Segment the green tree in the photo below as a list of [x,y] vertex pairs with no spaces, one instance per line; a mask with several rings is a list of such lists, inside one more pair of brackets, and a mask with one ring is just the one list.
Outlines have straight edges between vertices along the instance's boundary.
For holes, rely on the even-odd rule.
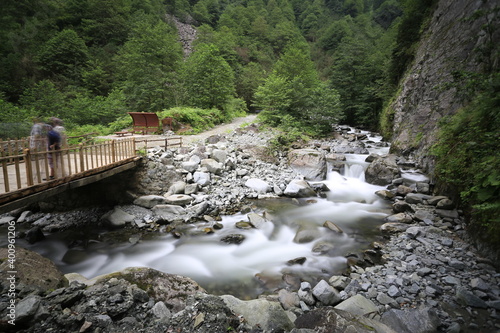
[[151,27],[147,22],[138,22],[129,39],[124,45],[116,58],[117,74],[120,81],[117,86],[123,90],[127,97],[129,108],[135,111],[148,111],[152,112],[175,105],[174,92],[175,86],[175,77],[182,55],[182,50],[171,28],[161,21]]
[[69,102],[69,107],[72,111],[67,117],[67,121],[74,125],[97,125],[102,124],[106,125],[121,116],[126,115],[125,99],[121,90],[114,90],[107,96],[91,96],[90,94],[78,93]]
[[20,99],[20,103],[23,108],[29,111],[30,115],[44,118],[53,116],[65,119],[68,112],[69,114],[67,105],[65,101],[65,95],[60,91],[56,87],[50,80],[42,80],[30,88],[26,89]]
[[105,1],[97,0],[86,0],[86,9],[87,11],[81,21],[81,27],[86,37],[89,44],[94,45],[105,46],[109,44],[122,45],[126,40],[131,27],[129,24],[131,12],[131,4],[129,0],[109,0]]
[[214,108],[222,109],[226,102],[233,98],[235,92],[234,75],[233,71],[216,46],[212,44],[201,44],[191,55],[186,62],[184,73],[184,82],[188,103],[192,106],[209,109]]
[[251,107],[254,95],[257,89],[262,83],[265,79],[266,73],[261,64],[255,62],[251,62],[246,65],[241,67],[241,69],[237,72],[236,89],[237,95],[241,97],[246,103],[247,107]]
[[287,123],[292,119],[299,124],[308,127],[310,131],[323,134],[330,132],[332,124],[337,122],[341,114],[339,96],[336,91],[320,81],[314,65],[309,56],[307,45],[300,44],[289,47],[277,63],[273,71],[255,93],[255,106],[262,109],[262,115],[265,121],[275,126]]
[[55,77],[66,77],[75,80],[81,76],[82,67],[85,65],[88,58],[88,52],[87,47],[83,40],[77,34],[74,30],[69,29],[65,29],[46,42],[43,46],[38,58],[41,68],[48,74]]

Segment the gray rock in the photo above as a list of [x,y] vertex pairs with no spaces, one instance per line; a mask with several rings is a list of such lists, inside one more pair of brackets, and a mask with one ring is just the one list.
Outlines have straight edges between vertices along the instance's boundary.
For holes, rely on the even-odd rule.
[[488,308],[488,304],[480,298],[476,296],[464,288],[462,287],[457,287],[455,297],[458,303],[459,303],[465,306],[469,306],[479,308]]
[[418,193],[410,193],[406,195],[405,200],[407,203],[412,204],[421,204],[426,196],[427,195],[425,195]]
[[384,223],[380,228],[381,232],[389,234],[393,234],[403,232],[410,227],[410,225],[405,223]]
[[[4,217],[0,217],[0,225],[3,225],[15,220],[16,219],[12,216],[2,216]],[[19,220],[18,222],[20,223]]]
[[321,307],[305,313],[297,318],[295,322],[295,326],[297,330],[301,330],[306,329],[314,332],[335,333],[343,333],[347,332],[352,333],[397,333],[386,325],[375,320],[367,318],[363,316],[357,316],[345,311],[328,307]]
[[458,219],[459,217],[458,211],[456,210],[451,210],[439,209],[435,209],[436,213],[439,217],[443,218]]
[[455,277],[447,275],[448,276],[443,277],[443,282],[448,285],[451,285],[456,286],[461,285],[461,284],[460,280]]
[[421,232],[419,227],[411,227],[407,229],[406,232],[411,238],[415,239]]
[[450,210],[454,209],[455,207],[454,203],[450,199],[446,198],[439,201],[436,206],[437,209]]
[[227,152],[224,150],[218,149],[214,149],[211,155],[214,160],[218,162],[223,164],[226,162],[227,156]]
[[308,305],[314,305],[316,302],[312,293],[312,288],[309,282],[302,282],[301,285],[300,289],[298,290],[297,294],[300,300],[301,301]]
[[101,327],[105,328],[112,324],[113,322],[110,316],[108,315],[96,315],[94,318],[98,326]]
[[183,181],[176,181],[170,186],[168,191],[168,195],[164,195],[166,196],[174,194],[184,194],[185,192],[186,183]]
[[364,316],[377,314],[378,310],[377,306],[370,300],[361,295],[358,294],[343,301],[335,306],[334,308],[346,311],[352,314],[357,315]]
[[430,221],[434,220],[434,214],[430,211],[423,209],[417,209],[414,214],[414,219],[418,221],[423,221],[430,220]]
[[489,290],[491,290],[491,286],[480,278],[472,278],[470,284],[473,289],[475,289],[480,290],[486,292]]
[[333,222],[329,221],[325,221],[323,225],[323,227],[324,227],[336,233],[341,234],[343,233],[343,230],[337,225]]
[[261,193],[265,193],[269,192],[271,188],[270,187],[268,183],[260,179],[254,178],[250,178],[245,182],[245,186],[257,192]]
[[263,227],[266,222],[268,222],[265,218],[257,214],[252,212],[252,213],[247,214],[248,220],[249,218],[249,223],[255,228],[259,229]]
[[290,197],[294,198],[298,198],[316,196],[315,192],[306,181],[297,179],[294,179],[289,183],[284,191],[284,195]]
[[42,227],[36,226],[27,231],[25,238],[28,242],[28,243],[33,244],[46,238],[45,237],[45,236],[41,228]]
[[400,291],[395,285],[391,285],[388,290],[388,295],[393,298],[401,296],[401,292]]
[[298,307],[300,303],[300,300],[298,294],[293,292],[288,291],[284,289],[281,289],[278,293],[278,299],[281,305],[285,310],[289,310]]
[[243,301],[231,295],[223,295],[221,297],[226,305],[234,312],[241,315],[250,327],[258,327],[267,332],[289,331],[295,326],[289,318],[279,302],[274,302],[263,299],[258,299],[246,301]]
[[392,192],[388,190],[379,190],[375,192],[375,194],[383,199],[388,200],[390,200],[394,198],[395,196],[396,195]]
[[166,197],[165,196],[166,204],[184,206],[190,204],[194,199],[194,198],[188,195],[182,194],[177,194],[173,195],[170,195]]
[[106,222],[109,226],[115,227],[119,227],[123,226],[128,223],[132,223],[136,217],[130,214],[129,214],[120,208],[116,206],[113,210],[105,214],[101,219]]
[[323,305],[334,305],[340,302],[341,298],[338,291],[335,289],[324,280],[322,280],[313,288],[312,292],[313,296],[320,301]]
[[156,205],[161,204],[165,204],[165,197],[157,195],[147,195],[145,196],[141,196],[135,199],[133,203],[138,206],[144,207],[147,208],[152,208]]
[[429,205],[431,205],[436,206],[438,202],[444,199],[448,199],[448,197],[444,196],[433,196],[429,198],[428,197],[427,201]]
[[220,241],[229,244],[240,244],[244,241],[246,237],[244,235],[240,234],[230,234],[221,238]]
[[414,211],[410,204],[406,203],[406,202],[401,200],[397,200],[392,206],[393,211],[396,213],[408,212],[412,212]]
[[325,155],[323,151],[319,151],[312,149],[297,149],[289,152],[288,157],[289,164],[292,169],[297,172],[304,176],[305,180],[324,180],[326,176],[326,160]]
[[380,304],[385,305],[397,305],[397,303],[394,299],[382,292],[379,292],[376,298],[376,299]]
[[181,167],[188,172],[192,173],[196,171],[198,169],[199,163],[190,161],[186,161],[181,163]]
[[222,174],[223,168],[223,164],[216,161],[217,160],[211,159],[203,159],[201,162],[201,166],[202,166],[206,167],[209,172],[213,174],[219,175]]
[[208,202],[202,202],[200,203],[199,203],[190,207],[186,208],[185,213],[186,211],[187,216],[192,217],[200,217],[206,212],[209,207],[209,206]]
[[172,221],[180,218],[183,219],[186,213],[186,211],[183,207],[176,205],[170,205],[164,204],[166,205],[156,205],[152,210],[156,215],[167,221]]
[[194,172],[193,177],[194,182],[195,182],[201,186],[205,186],[209,185],[211,181],[211,177],[209,173],[204,172],[200,172],[196,171],[198,172]]
[[396,159],[394,155],[389,155],[385,157],[377,156],[376,158],[367,168],[365,171],[365,178],[368,183],[376,185],[389,185],[396,178],[400,177],[400,173],[399,168],[396,163]]
[[41,304],[41,297],[37,295],[31,295],[21,300],[16,306],[15,309],[16,319],[16,323],[24,323],[36,320],[35,316],[38,311]]
[[423,308],[418,309],[408,309],[402,310],[396,309],[392,309],[384,313],[380,321],[399,333],[432,333],[436,332],[440,321],[437,315],[433,309]]
[[152,309],[152,312],[156,318],[161,319],[165,318],[169,318],[171,317],[171,313],[169,309],[166,306],[164,302],[160,301],[156,303],[155,304]]
[[188,195],[194,194],[198,192],[198,187],[200,186],[196,183],[192,183],[194,184],[186,184],[184,192],[187,196]]
[[383,219],[386,221],[390,223],[404,223],[409,224],[407,223],[412,223],[413,219],[412,218],[409,214],[405,213],[396,213],[398,214],[391,215]]

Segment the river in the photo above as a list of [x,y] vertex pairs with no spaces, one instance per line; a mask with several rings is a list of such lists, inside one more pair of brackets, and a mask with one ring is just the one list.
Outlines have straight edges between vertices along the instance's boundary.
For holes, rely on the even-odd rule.
[[[236,228],[236,222],[248,220],[246,213],[220,217],[223,228],[211,234],[200,233],[176,238],[168,232],[147,232],[128,229],[119,231],[97,230],[91,227],[85,232],[86,241],[75,247],[76,237],[82,237],[82,229],[77,236],[71,231],[47,234],[45,240],[30,245],[20,238],[19,245],[35,251],[53,260],[64,273],[76,272],[88,278],[134,266],[145,266],[169,273],[190,276],[212,294],[231,294],[243,299],[253,298],[261,294],[282,286],[287,280],[316,282],[323,278],[328,279],[331,275],[341,273],[346,267],[347,255],[369,247],[370,243],[380,238],[378,227],[391,210],[387,202],[375,195],[376,191],[386,188],[365,183],[364,171],[368,164],[364,161],[368,155],[347,154],[342,174],[329,170],[327,179],[322,182],[330,189],[325,198],[309,198],[298,205],[291,199],[262,200],[255,203],[255,211],[269,219],[262,228],[246,230]],[[222,243],[220,238],[233,234],[242,234],[245,238],[241,245]],[[309,241],[296,242],[296,236],[299,230],[305,230],[314,237]],[[338,234],[322,226],[326,220],[335,223],[343,232]],[[370,153],[387,154],[389,148],[369,148]],[[289,261],[300,258],[304,263],[291,265]],[[381,141],[380,137],[370,136],[369,141]]]

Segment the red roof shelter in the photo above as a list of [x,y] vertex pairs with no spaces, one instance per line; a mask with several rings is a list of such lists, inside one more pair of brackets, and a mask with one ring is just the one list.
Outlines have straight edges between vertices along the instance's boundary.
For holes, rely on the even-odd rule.
[[127,112],[132,117],[133,121],[133,132],[141,132],[142,134],[155,133],[161,131],[159,119],[156,113],[142,112]]

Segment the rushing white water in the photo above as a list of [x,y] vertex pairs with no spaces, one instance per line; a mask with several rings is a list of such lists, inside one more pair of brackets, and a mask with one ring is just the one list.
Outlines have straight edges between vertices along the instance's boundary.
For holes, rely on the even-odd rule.
[[[102,241],[95,241],[84,247],[68,248],[63,240],[56,240],[49,238],[32,246],[34,250],[54,260],[63,272],[77,272],[88,278],[134,266],[150,267],[164,272],[188,276],[205,285],[233,283],[239,285],[260,276],[281,276],[284,272],[297,275],[303,278],[340,271],[345,267],[347,253],[366,245],[377,233],[376,228],[387,214],[387,205],[373,193],[383,187],[367,184],[364,180],[364,171],[368,163],[364,162],[366,155],[347,154],[343,176],[336,172],[329,172],[327,178],[324,182],[330,190],[325,198],[310,198],[310,203],[278,213],[260,229],[242,230],[235,227],[236,222],[247,219],[246,215],[223,216],[221,222],[224,227],[212,234],[204,234],[182,237],[178,240],[169,234],[159,234],[151,239],[143,239],[134,244],[127,241],[112,244]],[[295,240],[298,230],[305,229],[316,233],[316,238],[310,242],[299,243]],[[231,234],[244,234],[245,240],[239,245],[222,243],[221,238]],[[332,221],[345,232],[339,234],[322,227],[325,221]],[[303,265],[288,265],[287,261],[302,257],[307,258]],[[383,154],[387,153],[387,148],[372,148],[369,152]],[[327,244],[326,251],[313,250],[320,244]],[[369,138],[377,142],[380,138]]]

